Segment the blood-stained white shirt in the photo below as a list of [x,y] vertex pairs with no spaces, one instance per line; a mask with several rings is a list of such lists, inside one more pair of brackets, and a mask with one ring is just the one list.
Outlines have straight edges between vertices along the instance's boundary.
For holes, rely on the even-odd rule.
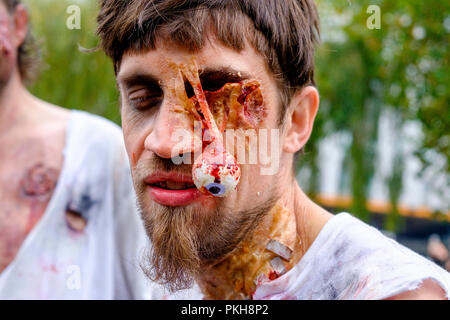
[[[66,137],[63,167],[55,190],[43,216],[24,241],[15,258],[0,275],[0,299],[151,299],[153,291],[139,267],[140,257],[148,242],[137,210],[128,161],[125,151],[122,133],[119,127],[104,119],[81,111],[71,111]],[[86,227],[82,232],[73,231],[67,223],[65,214],[68,209],[80,213],[87,222]]]
[[[447,300],[450,296],[450,273],[440,267],[434,263],[384,235],[376,229],[347,213],[341,213],[336,215],[326,223],[308,250],[296,266],[280,277],[274,280],[266,282],[258,286],[253,296],[253,300],[376,300],[390,298],[400,293],[416,289],[428,278],[434,281],[444,290]],[[204,299],[200,289],[196,284],[192,289],[164,295],[162,299]]]
[[384,235],[379,231],[347,213],[339,213],[327,222],[306,253],[295,267],[279,278],[261,285],[255,292],[253,299],[285,299],[324,300],[341,299],[348,300],[385,299],[406,291],[417,289],[425,279],[430,279],[436,282],[445,292],[447,300],[450,296],[450,274],[432,262]]

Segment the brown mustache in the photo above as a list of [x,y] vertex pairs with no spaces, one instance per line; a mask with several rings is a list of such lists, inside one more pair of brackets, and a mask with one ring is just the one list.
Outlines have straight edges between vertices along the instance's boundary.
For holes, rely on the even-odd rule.
[[142,181],[149,175],[155,172],[173,173],[183,175],[191,175],[192,171],[192,165],[188,164],[178,164],[173,163],[172,159],[164,158],[160,157],[155,154],[150,159],[140,160],[136,165],[135,170],[136,182]]

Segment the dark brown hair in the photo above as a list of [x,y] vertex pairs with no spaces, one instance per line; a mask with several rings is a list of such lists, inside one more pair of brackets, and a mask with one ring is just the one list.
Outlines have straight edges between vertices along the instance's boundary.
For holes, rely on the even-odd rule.
[[[28,31],[23,43],[21,45],[18,50],[18,64],[19,70],[22,80],[26,84],[30,84],[37,76],[39,70],[40,64],[40,51],[37,44],[35,39],[32,34],[30,26],[28,26]],[[9,12],[13,14],[17,6],[22,3],[21,0],[2,0]]]
[[97,32],[101,39],[101,47],[113,61],[117,73],[123,54],[127,51],[139,51],[155,48],[156,37],[162,37],[193,52],[201,49],[207,39],[209,30],[225,45],[238,51],[244,49],[246,39],[266,59],[267,65],[279,83],[282,105],[280,116],[280,125],[283,121],[286,108],[294,92],[303,86],[314,85],[314,48],[319,38],[319,23],[317,10],[313,0],[128,0],[100,0],[100,11],[97,19],[98,23]]

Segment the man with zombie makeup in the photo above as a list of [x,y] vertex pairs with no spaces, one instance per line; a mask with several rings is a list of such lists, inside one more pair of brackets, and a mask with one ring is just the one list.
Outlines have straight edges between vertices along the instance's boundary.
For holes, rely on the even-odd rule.
[[[310,200],[295,181],[293,162],[308,140],[319,105],[319,95],[314,83],[314,47],[318,37],[318,17],[313,0],[195,0],[139,0],[127,1],[101,0],[97,25],[102,47],[114,63],[121,100],[123,131],[142,217],[152,245],[147,261],[147,275],[173,292],[193,285],[202,292],[193,293],[189,298],[226,299],[444,299],[449,297],[450,278],[447,272],[380,233],[347,213],[332,215]],[[262,160],[263,151],[270,151],[269,161]],[[245,149],[245,157],[239,157],[238,149]],[[259,161],[249,161],[257,153]],[[255,135],[257,148],[252,146]]]
[[71,111],[43,102],[29,94],[24,85],[30,78],[36,64],[32,38],[29,31],[27,9],[17,0],[0,0],[0,299],[82,299],[145,298],[148,290],[136,256],[140,247],[145,247],[145,233],[135,209],[135,198],[121,132],[119,128],[106,120],[83,112]]

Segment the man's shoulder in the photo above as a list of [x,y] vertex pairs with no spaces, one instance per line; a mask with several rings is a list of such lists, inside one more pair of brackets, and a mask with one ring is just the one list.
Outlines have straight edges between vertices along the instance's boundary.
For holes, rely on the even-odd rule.
[[375,259],[371,263],[390,261],[389,263],[394,264],[398,261],[408,260],[413,261],[417,260],[423,263],[431,262],[417,253],[404,246],[378,229],[348,213],[343,212],[331,219],[324,228],[325,234],[321,236],[333,241],[328,241],[327,250],[332,251],[335,258],[340,258],[355,261],[355,259],[369,261]]
[[123,140],[121,128],[118,125],[107,119],[97,115],[83,111],[77,110],[72,111],[73,122],[74,124],[72,129],[76,130],[83,134],[84,137],[90,137],[90,139],[94,139],[98,138],[107,140]]
[[118,163],[123,163],[123,158],[125,154],[125,150],[121,128],[113,122],[99,116],[82,111],[74,110],[71,113],[71,119],[69,124],[67,140],[65,153],[67,162],[70,162],[70,167],[84,172],[93,170],[99,173],[93,176],[110,171],[107,169],[114,166]]
[[372,226],[347,213],[341,213],[330,220],[324,228],[324,233],[319,241],[323,241],[321,256],[328,255],[328,265],[323,270],[334,273],[332,277],[336,280],[334,284],[344,289],[347,283],[352,283],[352,278],[359,280],[352,284],[366,288],[366,298],[375,297],[379,298],[392,296],[396,293],[404,292],[416,288],[426,279],[433,279],[448,291],[450,287],[450,277],[447,272],[424,257],[404,246]]

